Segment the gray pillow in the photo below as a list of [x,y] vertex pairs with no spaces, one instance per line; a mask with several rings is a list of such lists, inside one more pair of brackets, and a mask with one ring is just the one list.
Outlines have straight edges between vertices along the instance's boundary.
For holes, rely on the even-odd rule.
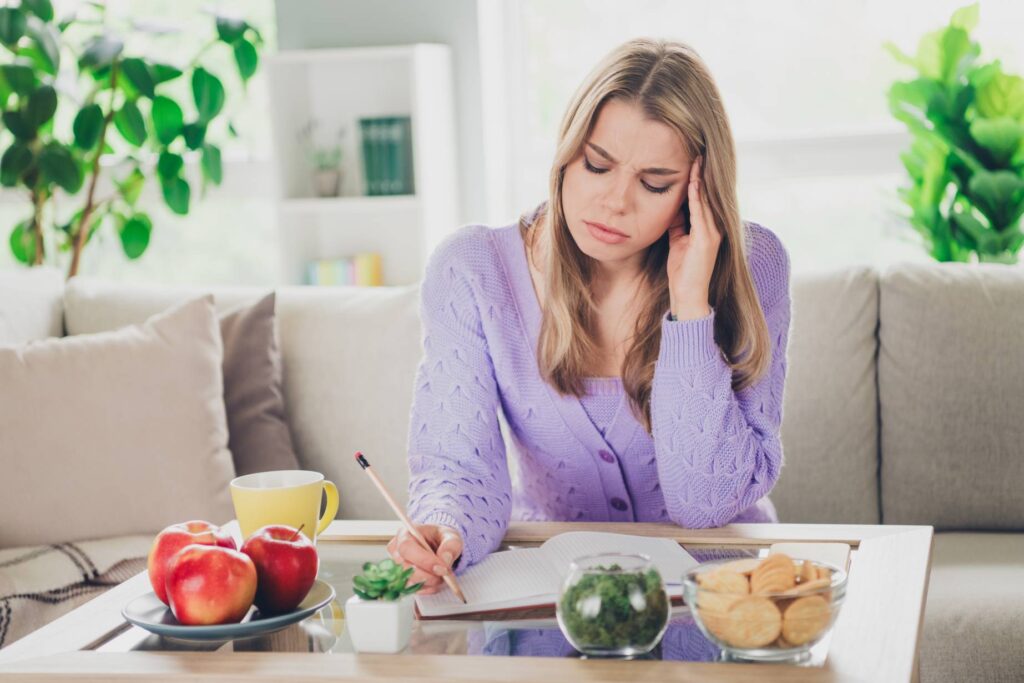
[[32,341],[20,346],[0,348],[0,460],[4,471],[0,481],[0,547],[47,544],[110,536],[154,532],[169,524],[199,517],[220,524],[233,517],[228,484],[235,473],[229,450],[221,371],[223,347],[211,296],[184,303],[139,324],[104,333]]

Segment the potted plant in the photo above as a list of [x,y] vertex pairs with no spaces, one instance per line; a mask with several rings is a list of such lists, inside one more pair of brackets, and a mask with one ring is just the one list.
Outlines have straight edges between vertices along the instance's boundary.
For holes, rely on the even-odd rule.
[[395,653],[404,649],[409,641],[413,625],[414,593],[424,586],[422,582],[408,586],[408,581],[413,571],[412,567],[404,569],[389,558],[375,564],[368,562],[363,565],[363,573],[354,577],[353,582],[355,594],[346,601],[345,614],[352,643],[356,650],[362,652]]
[[342,172],[341,164],[343,147],[342,143],[345,131],[345,126],[338,127],[336,139],[326,144],[318,144],[316,132],[320,124],[316,119],[312,119],[298,131],[298,137],[308,153],[308,160],[313,171],[313,178],[315,193],[320,197],[335,197],[340,195]]
[[979,20],[978,3],[956,10],[948,26],[923,36],[915,56],[904,55],[895,45],[886,44],[892,56],[916,70],[915,79],[893,83],[888,94],[891,113],[908,127],[912,135],[912,146],[900,156],[912,182],[898,192],[910,210],[908,217],[912,226],[922,235],[936,261],[970,261],[1015,263],[1024,241],[1021,220],[1024,210],[1024,77],[1006,72],[998,59],[983,65],[977,62],[981,47],[969,37]]

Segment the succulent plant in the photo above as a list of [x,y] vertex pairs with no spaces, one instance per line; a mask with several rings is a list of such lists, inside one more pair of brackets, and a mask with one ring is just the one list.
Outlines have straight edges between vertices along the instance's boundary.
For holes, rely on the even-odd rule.
[[412,566],[404,570],[401,566],[389,558],[376,563],[366,562],[363,566],[363,573],[354,577],[353,581],[355,594],[363,600],[385,600],[394,601],[406,595],[414,593],[420,589],[424,584],[420,582],[409,586],[407,581],[413,572]]

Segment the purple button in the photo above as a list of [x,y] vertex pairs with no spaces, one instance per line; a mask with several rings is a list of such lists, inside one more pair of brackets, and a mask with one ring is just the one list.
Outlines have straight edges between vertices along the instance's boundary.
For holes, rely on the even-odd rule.
[[614,463],[615,459],[613,455],[608,451],[606,450],[600,450],[599,455],[605,462],[610,463]]
[[620,498],[614,496],[610,501],[611,505],[617,510],[621,511],[625,511],[628,507],[626,502]]

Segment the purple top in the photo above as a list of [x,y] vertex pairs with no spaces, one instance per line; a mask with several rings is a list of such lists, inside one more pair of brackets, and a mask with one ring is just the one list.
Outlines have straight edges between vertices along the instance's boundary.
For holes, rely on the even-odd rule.
[[[542,312],[535,293],[518,224],[497,228],[470,224],[448,237],[430,257],[420,294],[424,355],[417,370],[408,444],[410,517],[416,522],[446,525],[460,530],[465,544],[457,575],[498,547],[510,520],[615,521],[673,522],[688,528],[718,527],[731,522],[777,521],[775,509],[766,496],[777,481],[783,461],[780,430],[790,312],[789,256],[778,238],[768,229],[748,221],[745,226],[748,260],[773,344],[770,371],[755,384],[737,393],[731,387],[732,373],[714,339],[714,311],[706,318],[684,321],[663,320],[661,344],[652,386],[652,437],[633,416],[627,401],[622,401],[602,435],[577,396],[562,396],[541,378],[536,357]],[[508,425],[514,452],[514,483],[498,416],[499,409]]]

